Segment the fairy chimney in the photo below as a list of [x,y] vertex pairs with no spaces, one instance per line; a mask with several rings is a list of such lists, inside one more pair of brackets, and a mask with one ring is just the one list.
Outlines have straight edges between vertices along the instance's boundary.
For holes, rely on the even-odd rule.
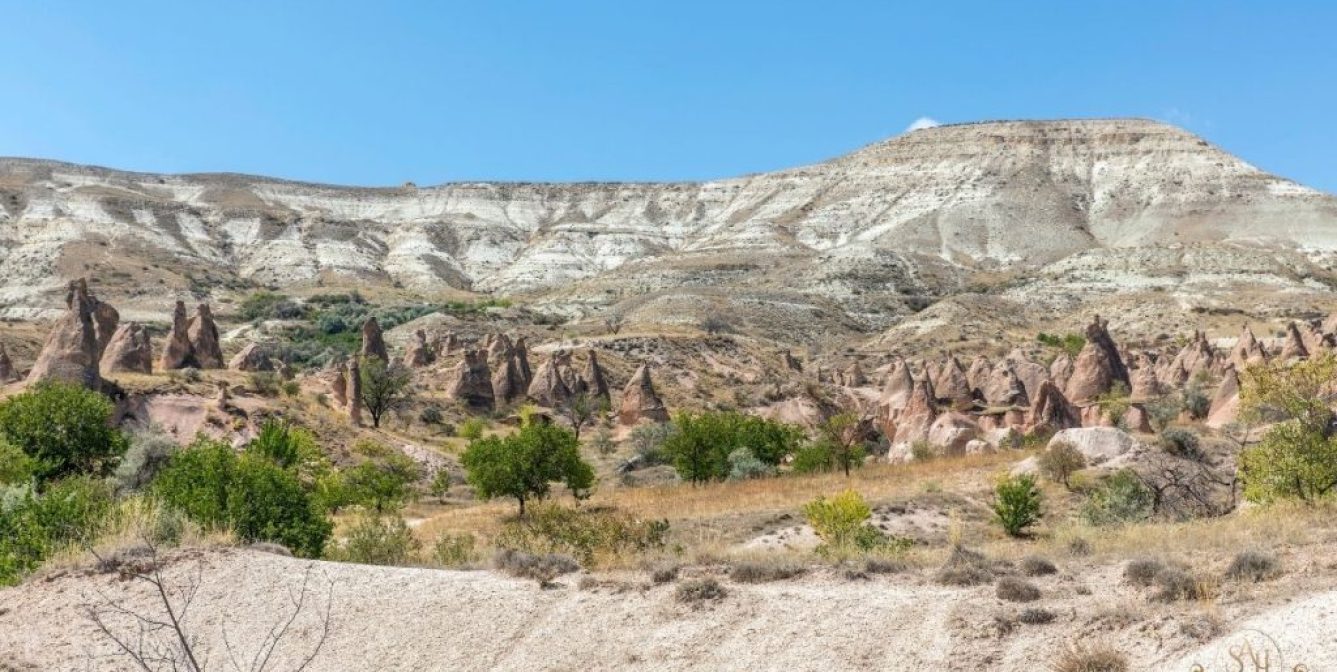
[[365,321],[361,329],[361,336],[362,340],[360,352],[360,356],[364,359],[375,357],[384,363],[389,363],[389,358],[382,330],[376,318],[372,316]]
[[656,422],[666,422],[669,418],[667,409],[656,393],[651,378],[649,366],[642,363],[623,390],[618,417],[621,425],[628,426],[635,425],[644,420]]
[[435,359],[435,355],[428,341],[424,330],[419,329],[414,332],[413,336],[405,350],[404,363],[408,368],[422,368],[431,364]]
[[586,387],[585,393],[591,398],[610,399],[610,391],[602,368],[599,363],[596,351],[590,349],[581,377]]
[[572,392],[563,378],[560,365],[562,361],[561,353],[554,353],[534,372],[534,377],[527,390],[528,397],[537,404],[551,408],[558,408],[572,397]]
[[361,426],[362,420],[362,384],[360,366],[357,358],[350,358],[347,364],[348,398],[347,403],[348,413],[351,423],[356,426]]
[[1066,397],[1071,401],[1078,404],[1088,402],[1112,389],[1116,383],[1122,383],[1128,390],[1130,383],[1128,373],[1116,346],[1107,329],[1107,323],[1098,316],[1085,329],[1086,343],[1076,359],[1073,372],[1067,384]]
[[102,355],[100,364],[102,372],[109,374],[124,372],[149,374],[152,370],[152,347],[150,335],[146,328],[135,322],[129,322],[119,326],[110,338]]
[[462,402],[471,409],[489,411],[495,407],[495,396],[492,384],[492,377],[485,350],[465,350],[461,361],[452,369],[446,391],[447,398]]
[[173,314],[172,327],[160,358],[160,370],[174,370],[198,366],[188,332],[188,320],[184,301],[177,300]]
[[100,389],[99,355],[94,318],[95,300],[89,296],[86,281],[81,279],[72,283],[67,299],[67,311],[54,325],[27,379],[31,383],[47,380],[55,380],[82,385],[89,389],[96,390]]
[[203,302],[197,306],[196,315],[191,318],[187,324],[187,333],[194,355],[197,366],[201,369],[220,369],[224,367],[224,362],[219,338],[219,334],[208,304]]

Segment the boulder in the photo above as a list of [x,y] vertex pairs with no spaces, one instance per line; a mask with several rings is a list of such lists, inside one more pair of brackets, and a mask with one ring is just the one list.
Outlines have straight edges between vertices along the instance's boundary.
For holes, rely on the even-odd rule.
[[160,357],[160,370],[174,370],[199,366],[195,356],[193,347],[188,332],[188,324],[185,302],[178,300],[175,305],[172,322],[172,326],[162,353]]
[[965,446],[965,454],[971,455],[994,452],[995,448],[987,441],[980,439],[974,439],[967,442]]
[[27,379],[29,384],[47,380],[54,380],[81,385],[92,390],[100,390],[101,384],[97,338],[93,312],[96,306],[95,301],[89,294],[86,281],[82,279],[72,283],[67,298],[67,311],[55,324],[48,336]]
[[1107,329],[1107,323],[1097,315],[1085,331],[1086,342],[1074,363],[1074,369],[1066,388],[1066,398],[1079,404],[1091,401],[1112,389],[1116,383],[1121,383],[1125,389],[1130,389],[1129,375],[1116,346]]
[[406,347],[403,361],[406,367],[413,369],[423,368],[433,363],[436,358],[436,354],[428,341],[425,331],[421,329],[417,329]]
[[149,374],[152,370],[152,345],[149,331],[137,322],[129,322],[120,326],[110,338],[102,355],[100,364],[102,372],[109,374],[124,372]]
[[187,333],[194,355],[197,367],[201,369],[220,369],[224,367],[224,363],[218,331],[208,303],[202,303],[197,306],[196,315],[191,318],[187,325]]
[[1143,404],[1131,404],[1123,416],[1121,425],[1134,432],[1148,434],[1153,432],[1154,430],[1150,422],[1150,417]]
[[927,441],[944,455],[954,456],[966,454],[966,444],[981,438],[981,432],[979,426],[967,416],[956,412],[947,412],[938,416],[929,427],[927,433]]
[[228,368],[235,371],[258,372],[276,371],[276,366],[272,360],[270,348],[257,342],[250,342],[229,361]]
[[1096,466],[1123,456],[1131,451],[1136,445],[1136,441],[1127,433],[1114,427],[1086,427],[1066,429],[1057,432],[1048,443],[1049,449],[1061,442],[1069,443],[1081,453],[1089,466]]
[[361,327],[361,342],[360,355],[363,360],[374,357],[385,363],[389,363],[389,357],[382,330],[376,318],[374,316],[367,319]]
[[648,364],[642,364],[623,389],[618,416],[619,423],[625,426],[635,425],[644,420],[656,422],[667,422],[669,418],[668,411],[654,389]]
[[563,360],[562,353],[558,352],[549,357],[534,373],[534,377],[527,390],[528,397],[535,403],[551,408],[557,408],[563,405],[572,397],[572,393],[563,377],[561,364]]
[[492,377],[485,350],[465,350],[461,361],[451,370],[445,396],[453,400],[460,401],[473,410],[491,411],[495,405],[495,394],[492,384]]

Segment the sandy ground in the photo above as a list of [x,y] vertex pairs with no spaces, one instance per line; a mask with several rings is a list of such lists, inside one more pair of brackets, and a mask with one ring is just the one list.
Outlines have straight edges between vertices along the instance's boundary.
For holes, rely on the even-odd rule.
[[[224,634],[243,670],[268,630],[292,614],[291,601],[309,575],[311,591],[306,608],[294,622],[270,669],[292,669],[318,639],[326,595],[333,595],[329,638],[309,670],[669,670],[692,669],[733,670],[1040,670],[1067,641],[1102,639],[1128,653],[1136,669],[1190,670],[1194,661],[1218,661],[1227,647],[1253,631],[1270,633],[1292,658],[1314,670],[1337,669],[1337,593],[1328,592],[1240,619],[1240,630],[1196,650],[1172,614],[1151,611],[1135,616],[1136,626],[1109,629],[1099,615],[1131,596],[1077,588],[1085,583],[1064,574],[1037,580],[1047,596],[1041,603],[1059,616],[1053,623],[999,632],[994,617],[1020,608],[994,598],[992,586],[947,589],[904,574],[852,581],[816,573],[786,582],[747,585],[725,582],[729,593],[721,602],[697,609],[676,602],[674,585],[650,586],[642,577],[621,582],[603,576],[599,587],[580,589],[573,575],[552,589],[493,573],[374,567],[303,561],[250,550],[178,552],[166,572],[169,582],[204,577],[185,621],[212,669],[231,669]],[[156,608],[147,585],[110,574],[71,573],[35,578],[19,588],[0,590],[0,656],[14,670],[134,670],[87,616],[88,607],[116,599],[144,615]],[[128,623],[117,621],[121,633],[134,633]]]

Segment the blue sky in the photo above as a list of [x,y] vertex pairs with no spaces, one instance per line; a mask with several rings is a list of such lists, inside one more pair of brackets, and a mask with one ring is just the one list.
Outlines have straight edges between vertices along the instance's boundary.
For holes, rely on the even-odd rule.
[[0,155],[34,156],[148,171],[235,171],[345,184],[426,184],[465,179],[546,180],[649,180],[724,177],[818,161],[901,132],[919,116],[950,122],[1003,118],[1142,116],[1178,123],[1270,171],[1337,193],[1337,2],[1142,2],[741,2],[653,1],[563,2],[76,2],[0,2],[6,35],[0,41]]

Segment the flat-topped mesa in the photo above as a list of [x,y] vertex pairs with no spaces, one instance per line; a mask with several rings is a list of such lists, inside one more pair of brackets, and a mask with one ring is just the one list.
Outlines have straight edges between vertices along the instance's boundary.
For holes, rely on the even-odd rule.
[[660,423],[669,421],[668,410],[657,394],[653,385],[648,364],[642,364],[633,375],[623,390],[618,417],[619,423],[624,426],[633,426],[643,421]]
[[152,372],[152,362],[153,358],[151,336],[144,326],[136,322],[127,322],[119,327],[111,337],[101,357],[100,368],[105,375],[122,372],[148,374]]
[[1126,391],[1130,389],[1130,379],[1117,347],[1107,329],[1107,323],[1097,315],[1085,330],[1086,342],[1075,361],[1073,373],[1067,384],[1066,397],[1073,402],[1079,404],[1088,403],[1112,389],[1116,383],[1121,383]]
[[47,338],[27,379],[29,384],[49,380],[53,380],[80,385],[92,390],[101,389],[100,358],[94,314],[97,303],[89,294],[86,280],[80,279],[72,283],[67,298],[67,311],[56,323]]
[[361,330],[361,341],[360,356],[365,360],[371,358],[379,359],[383,363],[389,363],[389,357],[382,330],[376,318],[374,316],[367,319],[363,324]]
[[492,383],[492,376],[485,349],[466,349],[460,362],[451,370],[446,390],[446,396],[450,399],[458,401],[475,411],[490,411],[494,409],[496,398]]

